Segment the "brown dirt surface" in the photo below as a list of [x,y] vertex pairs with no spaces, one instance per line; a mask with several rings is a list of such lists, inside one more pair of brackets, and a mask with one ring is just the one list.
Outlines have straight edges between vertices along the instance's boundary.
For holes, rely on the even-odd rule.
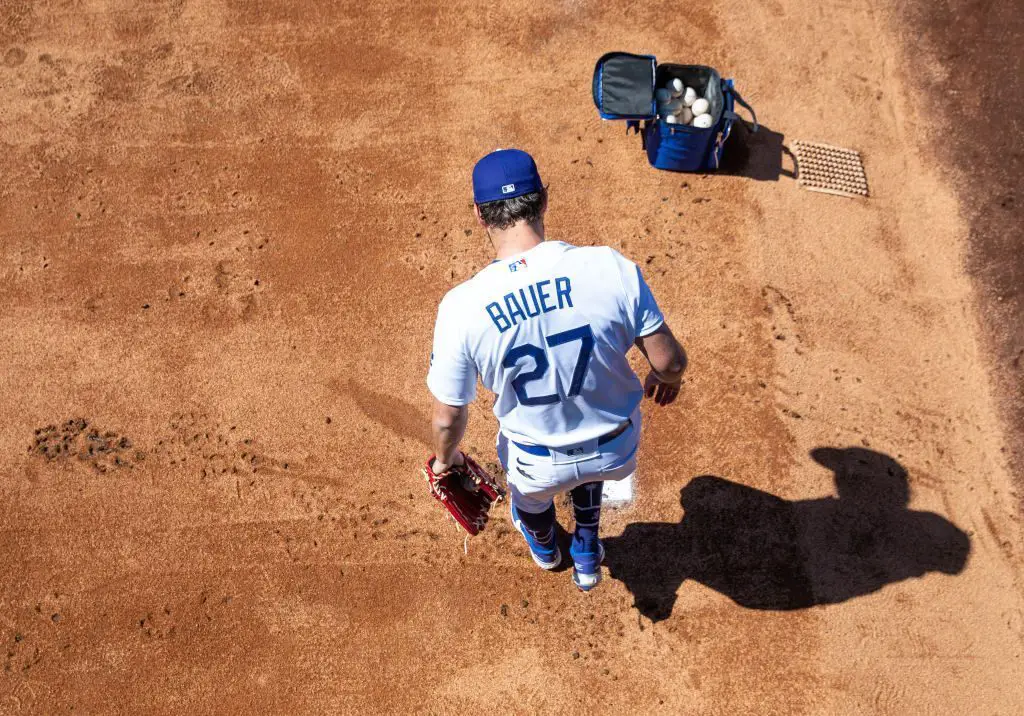
[[991,355],[990,366],[1001,412],[1011,428],[1003,449],[1019,485],[1024,485],[1024,228],[1024,199],[1021,195],[1021,181],[1024,176],[1024,133],[1017,118],[1024,110],[1024,2],[992,3],[958,0],[944,3],[914,2],[901,6],[905,39],[918,45],[918,51],[910,55],[908,67],[922,95],[925,112],[933,118],[927,134],[941,171],[960,196],[963,212],[970,226],[965,265],[976,279],[976,296],[985,340]]
[[[618,712],[623,713],[1017,713],[1024,694],[1024,606],[1019,505],[1000,409],[1009,369],[984,308],[991,276],[971,281],[978,214],[952,172],[933,95],[918,70],[948,71],[948,59],[908,29],[906,10],[895,3],[721,2],[374,3],[213,0],[41,2],[0,3],[0,141],[6,154],[0,193],[0,642],[0,713]],[[469,547],[425,490],[416,468],[429,450],[425,374],[437,300],[489,260],[489,247],[470,214],[469,169],[483,152],[514,144],[534,153],[551,188],[550,237],[612,245],[640,263],[693,362],[681,405],[647,412],[635,504],[605,512],[608,580],[587,596],[574,591],[566,572],[540,573],[503,511]],[[652,52],[664,61],[704,62],[735,78],[765,127],[734,142],[728,173],[704,176],[654,172],[622,125],[598,121],[589,94],[594,59],[613,48]],[[783,147],[796,138],[856,148],[863,155],[872,197],[855,201],[799,189]],[[492,466],[495,423],[481,395],[465,444]],[[989,18],[996,5],[962,3],[959,18]]]

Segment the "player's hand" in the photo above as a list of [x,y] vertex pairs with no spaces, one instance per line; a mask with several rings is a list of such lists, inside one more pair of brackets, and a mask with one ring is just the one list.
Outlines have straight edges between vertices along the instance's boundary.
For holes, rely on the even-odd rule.
[[464,455],[461,451],[457,451],[451,464],[444,463],[439,459],[435,458],[431,467],[435,473],[439,475],[454,466],[461,466],[465,464],[465,460]]
[[655,403],[661,406],[666,406],[675,401],[681,389],[681,379],[673,383],[663,382],[659,376],[653,371],[649,372],[645,381],[644,392],[647,398],[654,398]]

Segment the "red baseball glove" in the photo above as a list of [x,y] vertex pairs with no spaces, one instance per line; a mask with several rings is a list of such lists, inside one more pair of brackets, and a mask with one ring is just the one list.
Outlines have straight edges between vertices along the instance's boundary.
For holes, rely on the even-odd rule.
[[429,457],[423,472],[432,493],[470,535],[474,535],[483,530],[487,522],[489,510],[492,504],[503,499],[506,493],[492,476],[467,455],[464,455],[464,464],[451,466],[440,474],[436,474],[432,467],[436,456]]

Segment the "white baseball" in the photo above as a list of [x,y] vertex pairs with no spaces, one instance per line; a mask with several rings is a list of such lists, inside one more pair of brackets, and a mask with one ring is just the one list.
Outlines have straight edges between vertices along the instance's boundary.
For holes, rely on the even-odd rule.
[[711,115],[706,113],[696,116],[693,120],[693,124],[692,126],[700,128],[710,128],[713,124],[713,119]]
[[690,108],[684,106],[679,117],[680,123],[689,125],[693,119],[693,114]]
[[699,98],[691,103],[691,110],[695,116],[699,116],[708,112],[710,107],[709,101],[703,98]]
[[698,97],[695,89],[690,87],[686,87],[683,94],[683,104],[688,107],[690,107]]
[[673,91],[669,88],[661,88],[657,89],[655,94],[658,103],[661,104],[668,102],[673,98]]
[[664,116],[664,121],[668,124],[676,124],[680,123],[680,119],[675,114],[671,114]]
[[678,97],[683,94],[685,87],[682,81],[678,78],[674,78],[668,83],[667,88],[671,90],[673,97]]

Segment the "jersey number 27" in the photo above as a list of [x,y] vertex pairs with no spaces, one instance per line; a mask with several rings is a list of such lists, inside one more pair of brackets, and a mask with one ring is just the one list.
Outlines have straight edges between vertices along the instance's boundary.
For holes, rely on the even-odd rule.
[[[533,359],[535,367],[531,370],[520,373],[510,382],[521,405],[531,406],[547,405],[559,402],[560,398],[557,393],[531,397],[527,392],[527,384],[542,379],[550,367],[550,361],[544,348],[531,344],[524,344],[511,348],[507,353],[502,364],[504,368],[512,368],[523,359],[528,357]],[[590,324],[545,337],[547,348],[551,348],[579,341],[580,347],[570,385],[565,397],[576,397],[581,391],[594,345],[594,338]]]

